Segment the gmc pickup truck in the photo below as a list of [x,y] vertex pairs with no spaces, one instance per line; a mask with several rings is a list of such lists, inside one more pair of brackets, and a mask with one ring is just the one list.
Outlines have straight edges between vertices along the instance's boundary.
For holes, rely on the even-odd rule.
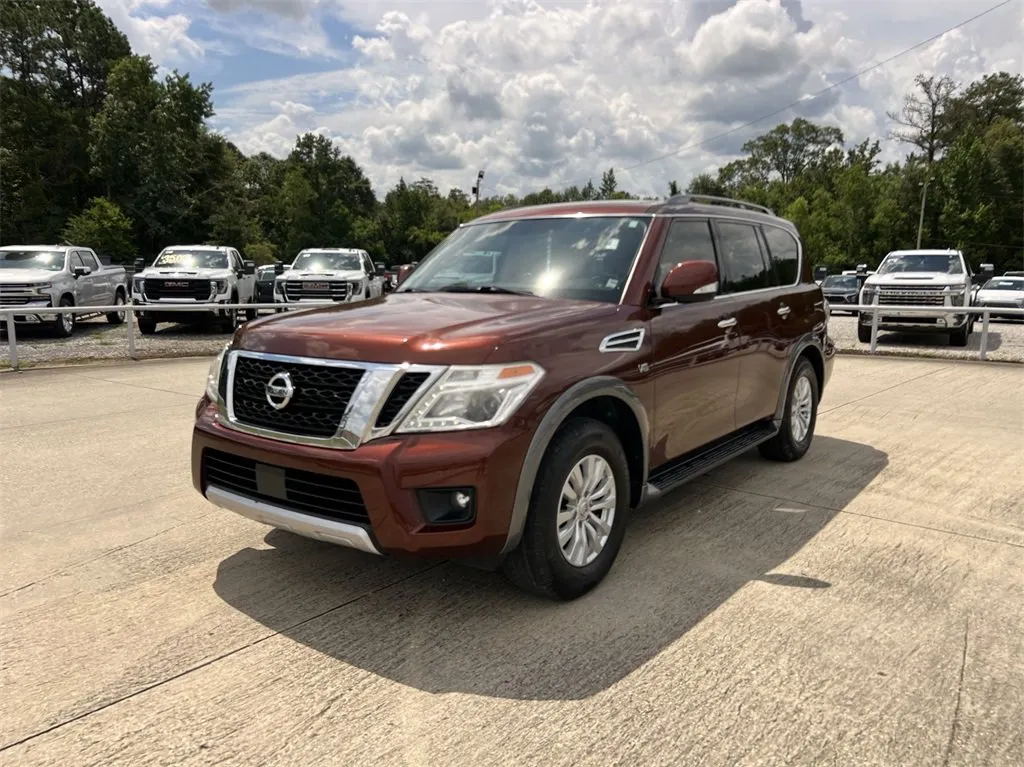
[[275,302],[290,304],[331,301],[342,303],[351,303],[378,297],[383,293],[383,270],[378,270],[366,250],[342,248],[311,248],[299,252],[286,273],[282,265],[276,265],[279,270],[274,289]]
[[[88,307],[123,306],[128,296],[125,268],[103,264],[91,248],[65,245],[11,245],[0,248],[0,308],[23,307],[26,313],[14,315],[16,323],[49,325],[56,337],[69,337],[73,334],[77,320],[99,314]],[[58,314],[33,313],[31,308],[54,307],[82,307],[82,312]],[[126,311],[106,312],[106,319],[113,325],[125,322]]]
[[[213,319],[227,332],[233,332],[242,320],[242,311],[233,309],[197,309],[193,311],[161,311],[162,307],[210,304],[256,304],[256,268],[254,262],[243,259],[237,250],[231,247],[207,245],[167,246],[147,269],[142,259],[137,262],[132,291],[133,303],[145,310],[136,312],[140,333],[147,335],[154,334],[158,323],[198,323]],[[245,309],[245,318],[251,320],[257,316],[257,309]]]
[[[461,226],[436,247],[395,291],[375,300],[264,318],[243,326],[211,366],[205,392],[197,404],[192,446],[192,475],[195,488],[214,504],[274,527],[375,554],[446,558],[501,570],[518,585],[549,598],[574,599],[596,586],[613,566],[634,508],[753,448],[772,461],[798,461],[811,447],[819,401],[835,361],[825,304],[794,225],[757,205],[719,198],[680,196],[664,201],[599,201],[501,210]],[[489,270],[479,268],[478,253],[488,253]]]

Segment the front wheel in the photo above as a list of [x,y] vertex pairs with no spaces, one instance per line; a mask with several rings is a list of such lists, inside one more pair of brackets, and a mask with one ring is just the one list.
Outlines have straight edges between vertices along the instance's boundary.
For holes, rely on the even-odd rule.
[[[74,314],[70,312],[56,315],[53,325],[53,332],[56,337],[61,338],[67,338],[73,335],[76,322]],[[59,307],[69,307],[75,304],[69,297],[62,297],[59,302]]]
[[870,343],[871,339],[871,326],[862,324],[858,320],[858,340],[862,343]]
[[806,357],[802,357],[797,364],[790,381],[782,423],[779,432],[770,440],[761,444],[759,450],[762,456],[771,460],[790,462],[801,459],[809,448],[814,435],[820,387],[818,379],[813,366]]
[[965,323],[963,327],[955,330],[950,333],[949,339],[950,345],[957,347],[965,347],[968,345],[970,329],[969,324]]
[[[220,330],[225,333],[234,333],[239,326],[239,318],[240,314],[239,310],[232,309],[226,310],[226,315],[219,319]],[[238,296],[232,295],[230,302],[232,305],[238,303]]]
[[628,463],[622,446],[614,431],[601,421],[580,417],[564,425],[554,437],[542,462],[533,489],[522,539],[519,545],[503,562],[502,571],[516,586],[552,599],[571,600],[587,593],[603,580],[615,561],[622,542],[630,508],[630,484]]

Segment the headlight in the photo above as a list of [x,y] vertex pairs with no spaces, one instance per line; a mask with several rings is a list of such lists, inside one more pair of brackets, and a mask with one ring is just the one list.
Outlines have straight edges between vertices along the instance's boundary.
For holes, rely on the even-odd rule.
[[134,291],[140,293],[140,294],[144,292],[145,278],[135,278],[133,283],[134,287]]
[[214,288],[214,292],[218,294],[221,293],[226,292],[228,285],[227,279],[218,279],[212,281]]
[[221,377],[225,373],[226,361],[226,353],[231,345],[229,344],[224,347],[211,364],[208,372],[206,386],[206,394],[208,398],[215,402],[220,399],[218,390]]
[[949,288],[950,302],[952,306],[960,306],[964,305],[964,291],[961,289],[953,288]]
[[860,303],[864,305],[872,304],[877,293],[877,289],[873,287],[864,287],[860,294]]
[[453,366],[441,376],[399,426],[398,432],[448,431],[498,426],[508,420],[542,378],[545,371],[535,363],[517,363],[505,365]]

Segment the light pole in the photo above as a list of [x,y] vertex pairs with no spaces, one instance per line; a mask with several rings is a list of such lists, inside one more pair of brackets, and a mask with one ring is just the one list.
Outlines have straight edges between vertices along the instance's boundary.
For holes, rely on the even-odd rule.
[[932,179],[931,177],[927,177],[924,182],[923,186],[920,210],[918,231],[917,236],[917,249],[920,250],[921,245],[924,217],[927,193],[928,186]]
[[484,170],[479,170],[478,172],[476,184],[472,187],[471,191],[474,196],[474,204],[479,203],[480,195],[481,188],[484,175]]

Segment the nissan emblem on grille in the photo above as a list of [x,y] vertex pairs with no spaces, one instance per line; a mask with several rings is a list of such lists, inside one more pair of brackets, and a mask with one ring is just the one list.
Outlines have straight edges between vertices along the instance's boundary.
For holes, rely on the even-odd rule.
[[289,404],[295,392],[295,388],[290,375],[288,372],[278,372],[269,380],[265,386],[265,395],[267,403],[276,410],[281,410]]

